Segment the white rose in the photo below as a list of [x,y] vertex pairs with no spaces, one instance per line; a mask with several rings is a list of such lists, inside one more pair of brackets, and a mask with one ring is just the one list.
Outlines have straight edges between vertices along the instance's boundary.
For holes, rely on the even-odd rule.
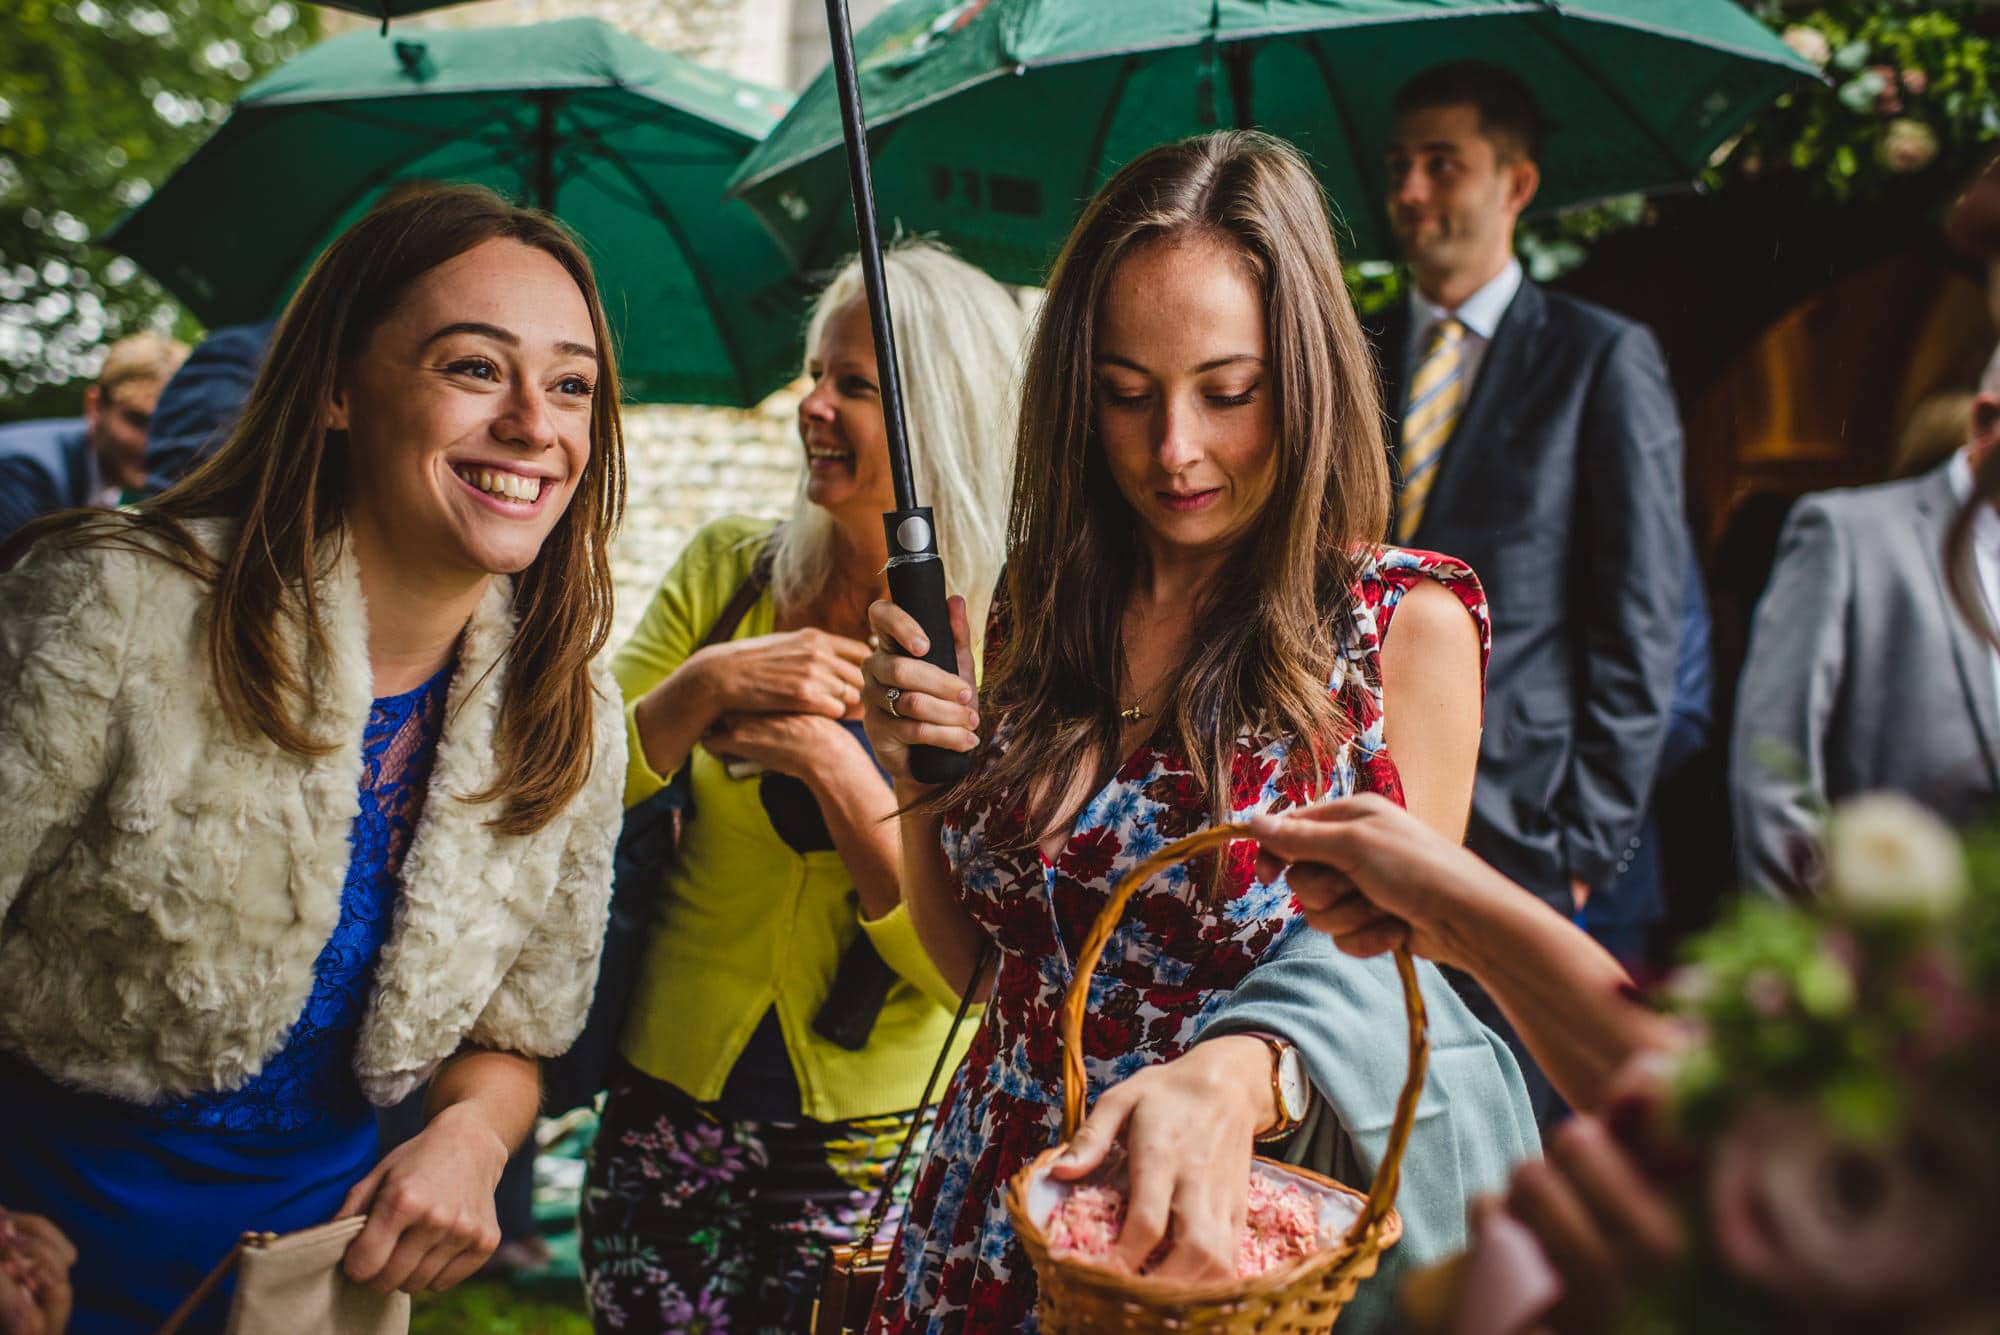
[[1833,55],[1828,39],[1819,29],[1800,24],[1787,27],[1782,34],[1783,43],[1802,59],[1822,69]]
[[1950,915],[1964,899],[1968,884],[1968,871],[1956,835],[1938,816],[1910,799],[1888,792],[1854,798],[1836,807],[1828,823],[1826,893],[1830,903],[1856,916],[1913,916],[1937,921]]

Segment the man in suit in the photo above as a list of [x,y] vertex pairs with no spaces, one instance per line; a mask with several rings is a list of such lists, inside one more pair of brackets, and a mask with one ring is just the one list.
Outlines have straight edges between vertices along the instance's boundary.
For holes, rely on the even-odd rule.
[[[1398,480],[1393,541],[1458,556],[1473,565],[1489,593],[1493,635],[1483,736],[1467,844],[1506,874],[1573,918],[1610,882],[1648,807],[1673,701],[1690,546],[1682,509],[1682,442],[1675,404],[1657,342],[1642,325],[1527,281],[1512,251],[1513,227],[1539,185],[1540,116],[1530,92],[1512,73],[1480,62],[1457,62],[1422,73],[1398,92],[1388,160],[1390,223],[1408,265],[1413,289],[1379,336]],[[1539,1117],[1552,1117],[1560,1105],[1537,1070],[1528,1075]],[[1507,1037],[1504,1022],[1468,982],[1468,1000]]]
[[[1654,929],[1665,916],[1665,864],[1657,787],[1655,799],[1640,827],[1621,852],[1609,885],[1589,896],[1582,919],[1586,931],[1635,974],[1645,972],[1652,963],[1651,940]],[[1690,560],[1684,581],[1685,600],[1673,698],[1656,778],[1662,785],[1686,767],[1708,742],[1712,725],[1712,624],[1699,564]]]
[[[1952,600],[1944,562],[1946,534],[1972,492],[1973,473],[2000,443],[2000,351],[1995,351],[1972,404],[1966,444],[1943,464],[1913,479],[1810,494],[1798,501],[1787,521],[1771,579],[1757,610],[1738,695],[1730,761],[1730,789],[1743,883],[1777,895],[1808,895],[1821,877],[1820,821],[1827,804],[1869,790],[1899,790],[1961,823],[2000,805],[2000,655],[1965,618]],[[1974,519],[1974,582],[1991,609],[2000,607],[2000,516],[1987,504]]]
[[146,437],[152,412],[164,385],[187,355],[186,345],[158,334],[144,333],[116,341],[107,351],[96,378],[85,390],[81,419],[47,419],[0,426],[0,541],[40,515],[67,508],[117,504],[123,492],[143,486]]

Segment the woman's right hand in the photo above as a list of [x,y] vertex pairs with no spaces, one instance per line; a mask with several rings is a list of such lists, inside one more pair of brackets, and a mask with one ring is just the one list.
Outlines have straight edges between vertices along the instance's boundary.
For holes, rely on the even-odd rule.
[[67,1324],[73,1302],[69,1271],[77,1258],[75,1248],[55,1225],[42,1217],[0,1210],[0,1335],[61,1335]]
[[1267,884],[1283,871],[1310,924],[1333,937],[1341,951],[1362,958],[1405,944],[1418,955],[1462,967],[1466,962],[1461,937],[1469,929],[1475,932],[1486,907],[1512,904],[1524,893],[1463,847],[1444,839],[1399,805],[1374,794],[1360,794],[1276,815],[1261,815],[1252,820],[1251,835],[1259,841],[1258,878]]
[[699,651],[712,689],[715,718],[728,714],[805,713],[838,719],[845,716],[856,706],[863,683],[861,665],[870,652],[864,642],[812,627],[713,645]]
[[[909,747],[928,744],[948,751],[969,752],[979,744],[977,701],[968,618],[964,598],[954,595],[947,601],[956,650],[957,674],[948,673],[915,656],[928,651],[928,640],[916,620],[890,600],[877,600],[869,609],[870,626],[881,645],[900,644],[910,656],[899,655],[884,648],[869,654],[862,665],[866,681],[861,694],[864,724],[878,763],[896,780],[899,788],[915,783],[909,772]],[[889,708],[888,689],[898,690],[893,715]]]

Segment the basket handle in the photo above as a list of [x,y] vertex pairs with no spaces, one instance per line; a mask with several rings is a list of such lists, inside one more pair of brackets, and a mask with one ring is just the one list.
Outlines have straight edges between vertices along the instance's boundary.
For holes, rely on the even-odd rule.
[[[1135,865],[1118,883],[1081,944],[1061,1013],[1063,1085],[1062,1142],[1071,1141],[1084,1118],[1087,1081],[1083,1061],[1082,1023],[1088,1000],[1091,976],[1132,895],[1152,876],[1202,853],[1250,836],[1247,823],[1226,823],[1210,827],[1169,843]],[[1409,1070],[1399,1096],[1391,1131],[1364,1208],[1346,1235],[1346,1242],[1357,1242],[1387,1214],[1394,1202],[1400,1182],[1400,1166],[1411,1132],[1427,1069],[1429,1052],[1424,1004],[1413,961],[1405,946],[1393,951],[1408,1020]]]

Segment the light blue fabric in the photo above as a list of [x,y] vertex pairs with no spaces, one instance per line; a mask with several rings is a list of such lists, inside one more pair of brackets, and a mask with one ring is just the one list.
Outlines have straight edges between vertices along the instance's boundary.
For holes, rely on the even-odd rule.
[[[1201,1038],[1261,1030],[1279,1035],[1296,1045],[1315,1087],[1315,1108],[1333,1115],[1312,1120],[1277,1157],[1302,1163],[1366,1192],[1384,1150],[1408,1067],[1403,1036],[1407,1031],[1400,981],[1388,955],[1362,961],[1340,953],[1329,938],[1299,918],[1208,1020]],[[1404,1223],[1403,1239],[1385,1254],[1376,1276],[1363,1284],[1337,1326],[1343,1335],[1385,1329],[1392,1318],[1393,1295],[1401,1274],[1464,1249],[1467,1206],[1475,1196],[1502,1188],[1515,1163],[1540,1155],[1539,1138],[1520,1069],[1505,1044],[1475,1018],[1433,965],[1420,959],[1416,965],[1427,1014],[1431,1048],[1429,1070],[1404,1161],[1396,1206]]]

